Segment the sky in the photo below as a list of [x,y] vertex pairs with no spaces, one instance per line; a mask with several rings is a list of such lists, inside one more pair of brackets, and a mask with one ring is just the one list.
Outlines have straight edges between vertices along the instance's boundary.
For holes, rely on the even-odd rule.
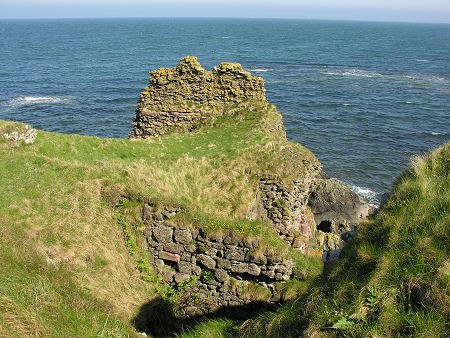
[[257,18],[288,18],[323,19],[378,21],[423,22],[435,22],[450,23],[450,0],[193,0],[189,1],[173,0],[0,0],[0,18],[92,18],[115,17],[234,17]]

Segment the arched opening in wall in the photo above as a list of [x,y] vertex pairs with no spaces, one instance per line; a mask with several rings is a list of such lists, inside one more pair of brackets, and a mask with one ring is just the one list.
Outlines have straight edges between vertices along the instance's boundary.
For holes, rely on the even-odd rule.
[[317,230],[321,230],[323,232],[327,233],[331,233],[332,222],[329,220],[324,220],[318,225],[317,226]]

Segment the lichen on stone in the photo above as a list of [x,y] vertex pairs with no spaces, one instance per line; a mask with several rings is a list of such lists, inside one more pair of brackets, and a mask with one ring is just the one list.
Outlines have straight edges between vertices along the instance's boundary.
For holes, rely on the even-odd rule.
[[[220,115],[223,107],[241,102],[249,99],[267,104],[265,95],[264,80],[260,77],[251,76],[249,72],[245,71],[239,63],[223,62],[210,71],[204,69],[194,56],[186,56],[173,68],[162,68],[150,71],[149,84],[141,94],[138,102],[134,124],[134,129],[129,133],[129,138],[146,138],[180,130],[191,130],[206,119],[211,118],[211,113],[215,116]],[[213,105],[214,111],[210,110]]]

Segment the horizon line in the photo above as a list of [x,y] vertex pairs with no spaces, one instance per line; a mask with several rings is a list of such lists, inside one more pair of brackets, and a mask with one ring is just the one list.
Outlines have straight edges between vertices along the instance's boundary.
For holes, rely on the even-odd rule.
[[405,24],[409,23],[418,24],[439,24],[450,25],[450,22],[428,21],[388,20],[375,20],[353,19],[325,18],[313,18],[281,17],[226,17],[202,16],[196,17],[172,16],[156,16],[152,17],[136,16],[114,16],[96,17],[91,17],[0,17],[0,20],[83,20],[116,19],[239,19],[250,20],[248,19],[257,20],[293,20],[316,21],[329,21],[352,22],[382,23],[396,23]]

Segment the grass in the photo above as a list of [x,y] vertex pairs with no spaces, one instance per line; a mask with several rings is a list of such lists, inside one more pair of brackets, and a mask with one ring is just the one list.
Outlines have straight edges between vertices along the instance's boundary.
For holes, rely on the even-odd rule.
[[[233,108],[236,114],[220,116],[213,124],[194,133],[169,135],[149,140],[104,139],[75,135],[67,135],[38,131],[36,141],[32,144],[0,140],[0,262],[0,336],[132,336],[137,334],[131,323],[141,305],[159,295],[157,278],[148,263],[139,217],[143,201],[182,205],[186,211],[183,221],[202,226],[211,219],[226,225],[224,231],[238,231],[244,236],[259,236],[264,243],[286,250],[286,245],[267,230],[267,225],[261,222],[249,222],[244,219],[251,207],[257,186],[256,173],[273,172],[286,181],[300,175],[306,169],[302,161],[296,168],[286,159],[292,152],[314,164],[318,160],[306,149],[283,139],[281,130],[271,130],[274,120],[281,124],[280,116],[271,104],[250,109],[251,105]],[[302,257],[298,265],[309,268],[307,274],[315,275],[319,269],[314,260]],[[23,125],[13,122],[0,121],[0,132],[21,129]],[[126,204],[121,208],[115,207],[125,198]]]
[[247,336],[293,337],[298,336],[345,336],[352,337],[369,336],[382,337],[413,336],[448,337],[450,269],[449,253],[450,249],[450,181],[449,177],[450,159],[450,144],[446,144],[427,155],[416,159],[395,185],[388,200],[374,217],[363,225],[354,242],[344,250],[344,257],[335,265],[325,271],[309,288],[300,290],[295,300],[274,313],[267,313],[241,326],[240,335]]
[[[345,251],[341,261],[318,276],[322,268],[320,262],[291,251],[263,222],[244,220],[252,205],[258,181],[256,174],[275,174],[283,181],[288,182],[302,175],[318,161],[307,149],[283,139],[280,116],[271,104],[253,108],[248,105],[232,107],[234,115],[224,114],[212,124],[193,133],[168,135],[149,140],[104,139],[39,131],[36,142],[30,145],[0,140],[0,316],[0,336],[137,336],[132,323],[140,307],[163,293],[146,255],[140,213],[143,202],[180,205],[185,210],[177,221],[207,228],[211,231],[234,231],[242,235],[258,238],[265,249],[293,256],[297,263],[295,279],[278,287],[282,298],[288,302],[276,312],[263,314],[244,323],[223,319],[206,320],[179,333],[182,337],[277,336],[426,336],[448,336],[450,262],[449,257],[449,144],[417,160],[396,184],[389,199],[374,218],[364,224],[355,241]],[[21,124],[0,121],[0,132],[23,128]]]

